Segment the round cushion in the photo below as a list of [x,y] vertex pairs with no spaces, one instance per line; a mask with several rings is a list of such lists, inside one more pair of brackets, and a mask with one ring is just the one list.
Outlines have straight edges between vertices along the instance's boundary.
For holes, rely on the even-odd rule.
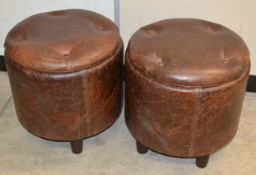
[[244,42],[238,35],[227,28],[221,25],[201,20],[189,19],[171,19],[154,23],[141,28],[132,37],[128,49],[129,58],[138,71],[142,73],[146,76],[155,80],[163,83],[184,86],[199,86],[201,87],[212,86],[228,82],[239,77],[248,66],[249,62],[249,52]]
[[101,63],[111,56],[120,47],[121,41],[118,31],[118,29],[113,22],[101,15],[96,13],[84,10],[66,10],[64,11],[56,11],[34,15],[24,20],[15,26],[9,33],[6,39],[5,45],[6,51],[6,56],[12,59],[16,63],[30,69],[45,72],[63,72],[76,71],[95,66]]
[[127,125],[131,133],[139,143],[153,150],[164,154],[181,157],[196,157],[205,156],[213,153],[220,149],[229,143],[235,135],[237,130],[250,67],[249,52],[243,40],[235,33],[223,26],[202,20],[194,19],[168,19],[145,26],[138,30],[132,37],[129,42],[126,52],[126,88],[125,117]]
[[5,45],[5,58],[11,85],[17,115],[21,123],[28,131],[37,136],[52,140],[71,141],[78,140],[95,135],[107,128],[116,120],[120,113],[122,105],[121,69],[123,44],[117,28],[113,22],[99,14],[90,11],[73,9],[71,10],[66,10],[43,13],[32,16],[19,23],[11,30],[6,38]]

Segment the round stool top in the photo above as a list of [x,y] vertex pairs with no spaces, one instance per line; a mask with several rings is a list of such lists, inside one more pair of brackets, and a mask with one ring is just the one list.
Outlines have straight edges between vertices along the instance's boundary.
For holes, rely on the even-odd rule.
[[15,26],[9,33],[6,38],[5,45],[5,56],[18,64],[29,69],[45,72],[62,72],[75,71],[92,67],[99,64],[115,54],[119,50],[122,45],[122,41],[120,37],[118,29],[112,21],[101,15],[93,12],[84,10],[73,9],[69,10],[55,11],[34,15],[24,20]]
[[181,86],[212,86],[231,81],[239,77],[244,72],[248,70],[250,66],[249,53],[248,49],[244,42],[236,33],[221,25],[197,19],[166,19],[143,27],[134,34],[130,40],[127,51],[127,59],[136,69],[147,77],[163,83]]

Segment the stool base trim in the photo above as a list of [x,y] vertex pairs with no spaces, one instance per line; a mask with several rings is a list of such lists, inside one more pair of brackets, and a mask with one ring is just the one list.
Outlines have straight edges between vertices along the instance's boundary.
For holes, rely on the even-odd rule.
[[82,153],[83,149],[83,139],[79,140],[71,141],[70,143],[71,145],[71,149],[74,154],[78,154]]

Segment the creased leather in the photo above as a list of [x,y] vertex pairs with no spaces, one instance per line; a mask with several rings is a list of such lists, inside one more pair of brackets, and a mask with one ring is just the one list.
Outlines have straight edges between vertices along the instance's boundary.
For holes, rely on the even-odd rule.
[[[7,45],[5,57],[16,110],[19,119],[21,123],[29,132],[40,137],[52,140],[67,141],[82,139],[86,137],[94,136],[108,127],[116,120],[120,113],[122,105],[122,86],[121,73],[123,44],[119,34],[116,32],[114,38],[119,38],[117,42],[110,40],[105,51],[98,53],[88,54],[82,43],[86,43],[86,36],[73,50],[68,64],[56,64],[59,62],[58,55],[54,50],[58,49],[61,44],[61,40],[66,38],[62,36],[50,34],[46,40],[54,42],[44,47],[29,44],[24,46],[25,50],[16,55],[16,45]],[[112,28],[115,28],[113,23],[108,20],[104,20],[101,16],[91,12],[80,10],[68,10],[53,13],[77,15],[74,19],[83,20],[83,18],[92,18],[93,22]],[[92,47],[97,47],[98,50],[105,50],[104,45],[99,45],[98,41],[101,41],[101,35],[96,35],[94,40],[87,40]],[[25,23],[31,27],[28,28],[32,31],[35,20],[43,18],[49,14],[40,14],[35,16],[31,24],[29,17]],[[89,25],[83,26],[89,21],[86,21],[79,26],[80,30],[96,30]],[[72,31],[72,27],[68,26],[68,35],[76,35],[77,27]],[[19,26],[23,26],[21,22],[13,31],[20,31]],[[67,48],[72,47],[74,42],[67,42]],[[31,59],[32,63],[28,63],[28,59],[21,62],[20,58]],[[72,58],[75,56],[79,57],[84,52],[83,56],[77,60]],[[69,25],[70,18],[63,20]],[[11,56],[20,56],[18,62],[16,57],[8,57]],[[98,61],[98,56],[101,61],[95,65],[95,61]],[[55,27],[50,26],[48,33]],[[10,37],[7,37],[6,43],[9,43]],[[33,41],[41,44],[41,40]],[[13,36],[12,31],[8,36]],[[34,30],[40,30],[36,26]],[[59,43],[54,47],[53,43]],[[26,50],[27,46],[32,50]],[[51,59],[55,61],[52,65]],[[42,64],[39,66],[33,66],[37,64]],[[42,56],[42,59],[35,59]],[[81,64],[77,63],[79,59]],[[63,69],[58,66],[64,66]],[[60,25],[57,21],[56,25]],[[110,51],[107,47],[111,47]],[[26,27],[21,29],[26,30]],[[102,55],[103,52],[107,52]]]
[[[213,79],[214,75],[205,74],[206,79],[210,77],[211,87],[208,83],[204,84],[203,79],[200,79],[200,83],[194,78],[195,74],[202,73],[201,69],[207,70],[202,68],[200,63],[197,67],[191,66],[192,71],[197,72],[192,75],[183,74],[183,67],[176,67],[171,64],[173,57],[165,58],[169,63],[167,68],[173,72],[178,71],[179,75],[185,77],[183,82],[178,84],[172,77],[166,82],[162,82],[164,74],[173,75],[169,72],[159,70],[157,75],[151,68],[159,64],[156,62],[151,62],[149,67],[145,62],[144,53],[140,56],[136,57],[132,57],[139,49],[134,47],[140,43],[144,43],[143,39],[136,39],[136,33],[132,38],[126,51],[126,70],[125,79],[126,83],[125,114],[126,123],[132,135],[141,143],[151,149],[164,154],[181,157],[197,157],[212,154],[226,145],[233,139],[237,130],[246,86],[250,67],[248,54],[240,58],[243,69],[237,78],[230,76],[228,81],[220,82],[219,78]],[[168,20],[163,23],[168,27],[175,24],[179,28],[180,23],[186,23],[186,20],[175,20],[174,24]],[[192,56],[190,61],[180,60],[189,72],[189,66],[192,60],[198,60]],[[209,58],[204,64],[208,64],[207,68],[219,69]],[[233,71],[233,68],[222,70],[223,77],[231,74],[227,71]],[[154,50],[148,50],[147,45],[142,45],[145,55],[150,52],[154,52]],[[178,55],[184,53],[180,50],[171,50],[168,52]],[[162,46],[167,48],[166,41],[161,44],[160,39],[157,43],[159,48]],[[144,69],[137,68],[137,63],[143,63]],[[189,19],[188,24],[197,26],[198,22],[193,23]],[[183,30],[177,30],[178,36],[182,35]],[[234,43],[233,45],[241,45],[245,44],[240,40],[241,43]],[[186,49],[182,47],[185,52],[191,52],[190,48]],[[194,47],[193,54],[198,50]],[[160,48],[159,54],[168,54],[161,52]],[[194,29],[189,32],[193,35]],[[170,33],[168,38],[173,38]],[[180,43],[176,43],[178,49]],[[199,47],[198,51],[203,52]],[[234,52],[239,53],[240,49]],[[153,78],[150,73],[155,75]],[[207,45],[208,41],[203,43]],[[145,30],[144,26],[141,30]],[[166,30],[163,26],[162,30]],[[246,46],[241,47],[246,49]]]
[[235,33],[227,28],[221,25],[201,20],[191,19],[166,19],[143,27],[134,34],[131,38],[127,49],[133,65],[140,71],[148,77],[152,78],[156,81],[172,85],[204,87],[215,86],[238,78],[249,65],[249,51],[243,40]]
[[92,67],[103,62],[111,56],[119,47],[122,44],[118,29],[113,22],[99,14],[84,10],[71,9],[73,10],[68,10],[58,11],[43,13],[34,15],[24,20],[15,26],[8,34],[5,42],[6,56],[13,59],[18,64],[29,69],[32,69],[36,71],[49,72],[64,72],[77,71]]

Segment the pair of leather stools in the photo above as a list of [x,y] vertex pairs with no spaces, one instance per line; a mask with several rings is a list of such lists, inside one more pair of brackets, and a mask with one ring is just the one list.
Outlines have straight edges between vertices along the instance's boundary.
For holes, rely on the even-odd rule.
[[[237,131],[242,104],[250,67],[249,52],[243,40],[235,33],[223,26],[202,20],[192,19],[171,19],[154,23],[141,28],[131,38],[126,51],[125,67],[125,117],[128,128],[137,141],[137,149],[139,153],[146,153],[148,148],[160,153],[178,157],[195,157],[198,167],[206,167],[209,156],[229,143]],[[33,134],[46,139],[71,142],[72,151],[79,154],[82,150],[82,140],[87,137],[94,136],[110,126],[118,117],[122,108],[122,61],[123,43],[117,28],[111,21],[100,15],[86,10],[65,10],[38,14],[30,17],[18,24],[9,32],[5,44],[5,58],[17,114],[22,125]]]

